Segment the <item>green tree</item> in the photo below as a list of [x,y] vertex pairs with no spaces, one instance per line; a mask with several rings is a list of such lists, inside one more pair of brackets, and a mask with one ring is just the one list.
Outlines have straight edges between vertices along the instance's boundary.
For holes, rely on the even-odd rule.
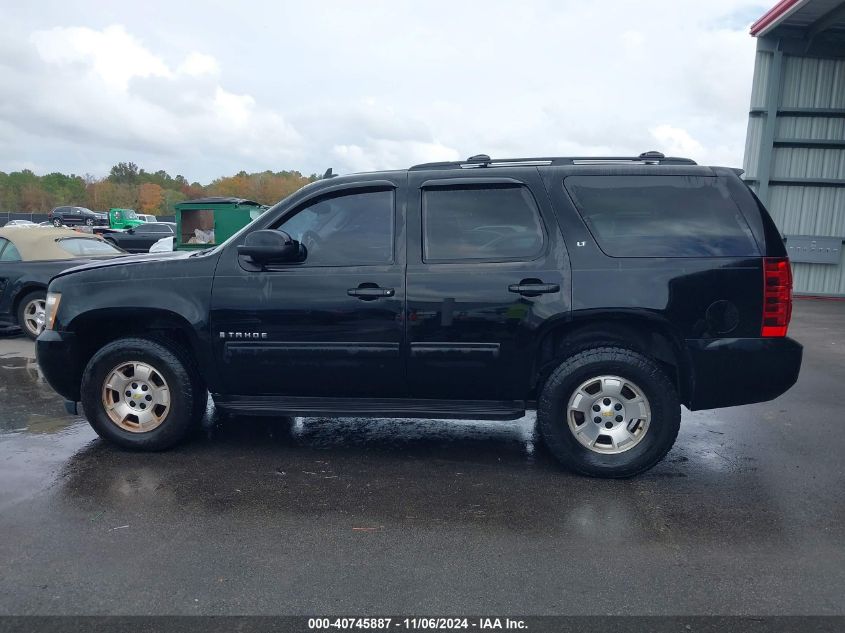
[[115,184],[124,184],[133,185],[137,183],[139,179],[139,171],[138,166],[132,162],[127,163],[121,162],[111,168],[108,179]]

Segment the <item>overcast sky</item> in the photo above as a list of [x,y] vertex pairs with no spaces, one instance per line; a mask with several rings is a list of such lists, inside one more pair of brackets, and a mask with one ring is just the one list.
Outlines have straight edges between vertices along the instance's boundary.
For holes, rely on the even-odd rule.
[[309,174],[332,166],[338,172],[407,167],[415,162],[462,158],[481,152],[496,156],[635,154],[651,149],[691,157],[703,163],[739,166],[742,162],[755,44],[747,29],[775,0],[532,0],[335,2],[331,0],[255,2],[235,1],[100,2],[3,0],[0,16],[0,170],[62,171],[103,176],[117,161],[133,161],[148,170],[164,169],[203,183],[239,171],[296,169]]

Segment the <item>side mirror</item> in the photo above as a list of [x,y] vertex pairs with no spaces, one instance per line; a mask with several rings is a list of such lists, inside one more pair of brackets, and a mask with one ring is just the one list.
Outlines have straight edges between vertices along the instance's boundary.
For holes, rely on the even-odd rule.
[[247,235],[243,245],[237,247],[239,256],[247,257],[255,263],[261,264],[295,262],[303,260],[301,244],[288,234],[278,230],[257,230]]

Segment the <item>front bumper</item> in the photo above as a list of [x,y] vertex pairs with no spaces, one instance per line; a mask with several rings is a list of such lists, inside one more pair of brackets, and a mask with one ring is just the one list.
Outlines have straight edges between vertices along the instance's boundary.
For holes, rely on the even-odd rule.
[[76,402],[80,400],[80,391],[82,371],[78,343],[74,334],[66,332],[59,332],[52,330],[44,330],[36,341],[36,357],[43,376],[54,390],[69,401]]
[[690,387],[687,405],[690,410],[709,409],[768,401],[778,397],[794,385],[798,378],[802,360],[803,346],[790,338],[727,339],[698,339],[685,341],[690,363]]

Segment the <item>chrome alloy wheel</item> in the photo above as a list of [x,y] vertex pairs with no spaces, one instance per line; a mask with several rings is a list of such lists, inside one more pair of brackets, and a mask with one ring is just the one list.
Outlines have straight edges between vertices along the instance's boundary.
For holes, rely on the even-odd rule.
[[591,378],[580,385],[570,399],[567,408],[567,420],[570,431],[583,446],[595,452],[603,454],[618,454],[631,449],[641,441],[648,431],[651,420],[651,413],[648,400],[641,389],[634,383],[618,376],[605,375]]
[[28,302],[25,306],[23,311],[24,321],[24,325],[31,334],[36,337],[44,330],[45,322],[45,313],[46,299],[42,298],[38,298]]
[[102,390],[102,403],[111,421],[123,430],[135,433],[148,432],[156,428],[165,420],[171,405],[169,388],[161,373],[152,366],[141,362],[126,362],[113,369],[105,379]]

